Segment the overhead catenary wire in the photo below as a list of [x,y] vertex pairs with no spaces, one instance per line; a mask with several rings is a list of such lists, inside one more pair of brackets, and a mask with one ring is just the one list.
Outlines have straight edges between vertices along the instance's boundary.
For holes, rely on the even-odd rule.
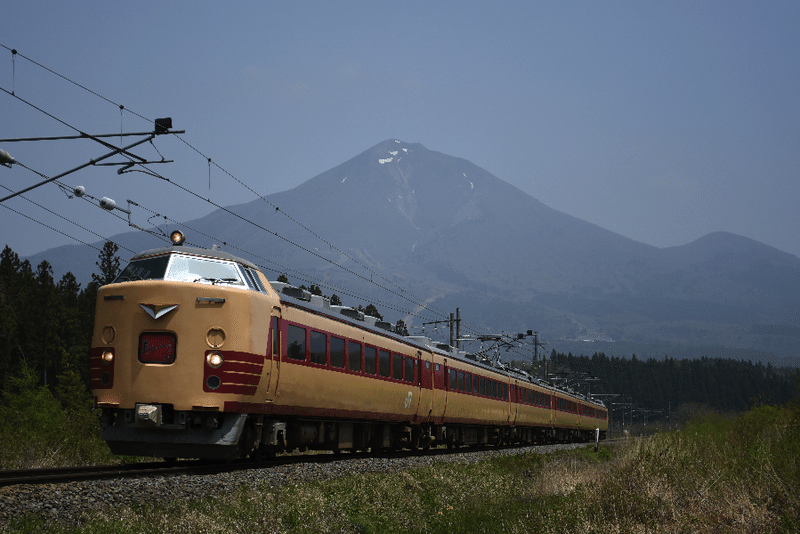
[[[276,212],[280,212],[292,222],[329,246],[331,250],[335,250],[369,273],[369,278],[351,269],[330,260],[308,248],[231,211],[159,174],[147,169],[147,173],[159,178],[204,201],[240,219],[289,243],[314,256],[366,281],[370,282],[378,287],[414,304],[424,309],[446,316],[446,312],[417,297],[413,296],[400,286],[357,260],[312,230],[268,200],[180,136],[175,135],[187,146],[208,160],[209,168],[209,190],[210,188],[210,167],[212,163],[219,169],[260,199],[274,208]],[[120,111],[121,123],[124,106],[53,70],[35,61],[0,43],[2,47],[12,52],[14,58],[18,55],[22,58],[60,78],[117,107]],[[48,116],[80,133],[86,135],[78,129],[33,105],[28,104]],[[128,112],[146,121],[151,122],[148,118],[128,108]],[[376,277],[397,290],[392,289],[375,281]],[[15,98],[19,98],[13,91],[9,93],[6,89],[0,88]],[[472,329],[466,322],[462,324],[466,331]],[[136,162],[127,154],[122,154],[130,160],[142,166],[140,162]],[[103,142],[108,147],[114,146]]]
[[[40,221],[15,209],[3,204],[3,207],[42,226],[71,239],[96,250],[101,251],[100,248],[79,239]],[[109,241],[109,239],[72,221],[61,215],[23,196],[20,197],[51,213],[79,227],[104,240]],[[0,186],[7,190],[10,190],[5,186]],[[126,250],[131,251],[125,247],[121,247]]]
[[[180,136],[176,135],[184,144],[207,160],[209,165],[209,190],[210,188],[210,168],[212,164],[257,197],[268,204],[307,232],[324,242],[331,250],[335,250],[370,273],[370,281],[377,277],[401,291],[401,293],[406,290],[379,273],[368,267],[355,258],[312,230],[268,200],[205,154]],[[49,68],[21,54],[21,57],[49,72],[103,100],[119,108],[121,114],[124,106]],[[27,103],[36,109],[67,126],[83,134],[80,130],[29,103]],[[141,114],[128,109],[130,113],[148,122],[153,122]],[[431,309],[446,316],[444,311],[432,307]],[[10,50],[6,45],[0,45]],[[210,203],[210,199],[203,199]],[[195,195],[202,199],[201,195]],[[216,203],[211,204],[217,207]],[[359,276],[366,280],[366,277]],[[274,235],[279,235],[273,232]]]
[[[400,308],[390,303],[361,294],[348,288],[344,288],[316,278],[263,257],[248,250],[231,243],[223,241],[198,229],[172,219],[166,216],[159,214],[154,215],[163,217],[166,221],[186,228],[199,235],[201,235],[214,241],[218,241],[225,246],[272,265],[276,267],[270,267],[258,264],[261,268],[275,272],[276,274],[289,273],[303,281],[316,284],[342,294],[348,296],[361,300],[367,301],[406,315],[423,316]],[[152,213],[156,213],[143,205],[137,204],[137,206]]]

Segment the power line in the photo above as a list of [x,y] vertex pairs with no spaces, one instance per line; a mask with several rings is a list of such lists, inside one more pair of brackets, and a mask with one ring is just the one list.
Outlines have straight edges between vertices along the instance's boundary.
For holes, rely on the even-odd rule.
[[[380,288],[414,304],[446,316],[446,312],[428,304],[424,300],[412,295],[416,302],[407,296],[407,292],[400,286],[360,262],[300,222],[265,198],[181,137],[177,136],[183,143],[206,159],[222,171],[259,198],[266,202],[304,230],[322,241],[330,247],[351,260],[370,274],[369,278],[331,260],[269,229],[235,213],[208,199],[147,168],[140,162],[136,162],[124,151],[135,145],[123,149],[119,149],[94,137],[93,138],[118,153],[122,152],[132,163],[138,164],[145,169],[146,173],[163,180],[227,213],[236,217],[297,247],[304,251],[349,273],[373,284]],[[66,81],[113,105],[122,111],[124,106],[53,70],[35,61],[0,43],[2,47],[12,52],[13,57],[19,56]],[[21,98],[5,89],[0,88],[7,93],[84,136],[91,137],[62,120]],[[375,277],[398,289],[400,293],[375,281]],[[128,109],[130,113],[144,120],[151,122],[147,118],[140,114]],[[147,230],[136,227],[140,230],[147,232]]]

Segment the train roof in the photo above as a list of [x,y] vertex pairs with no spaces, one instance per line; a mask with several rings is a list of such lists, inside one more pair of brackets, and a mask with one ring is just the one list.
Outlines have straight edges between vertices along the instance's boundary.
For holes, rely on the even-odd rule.
[[437,343],[425,336],[403,336],[396,333],[391,323],[379,320],[375,317],[366,316],[363,312],[347,306],[334,306],[324,297],[313,295],[308,291],[286,283],[269,281],[273,288],[279,295],[281,301],[317,314],[326,316],[384,336],[389,337],[409,345],[424,349],[455,360],[528,383],[548,390],[552,393],[561,393],[594,405],[605,407],[604,403],[569,389],[558,387],[533,377],[521,370],[509,366],[501,362],[497,365],[490,364],[474,355],[442,343]]

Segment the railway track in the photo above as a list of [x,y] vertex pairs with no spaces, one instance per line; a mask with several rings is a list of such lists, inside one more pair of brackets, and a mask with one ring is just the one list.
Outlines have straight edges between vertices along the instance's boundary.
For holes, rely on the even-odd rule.
[[[95,466],[0,470],[0,487],[19,485],[40,485],[95,480],[152,477],[165,477],[183,475],[205,475],[304,463],[325,463],[350,459],[365,458],[383,458],[387,459],[420,456],[436,456],[486,450],[478,448],[460,447],[451,449],[443,448],[436,448],[428,450],[369,453],[365,452],[336,454],[325,453],[317,454],[297,454],[274,457],[260,462],[247,461],[225,462],[215,462],[192,460],[173,462],[156,462]],[[517,447],[517,446],[491,447],[492,451]]]
[[202,466],[195,462],[179,463],[172,465],[161,462],[129,464],[99,466],[67,467],[6,470],[0,471],[0,487],[13,485],[28,484],[47,484],[88,480],[150,476],[166,476],[172,474],[191,474],[195,471],[202,468],[209,469],[210,465]]

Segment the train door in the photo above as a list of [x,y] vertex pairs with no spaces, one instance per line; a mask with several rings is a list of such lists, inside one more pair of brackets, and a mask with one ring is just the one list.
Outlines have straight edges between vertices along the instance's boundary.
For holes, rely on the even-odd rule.
[[446,366],[447,360],[443,359],[437,362],[437,358],[434,354],[432,363],[431,361],[433,375],[432,402],[431,419],[435,422],[441,423],[443,421],[447,398],[445,383]]
[[422,351],[417,351],[416,358],[416,362],[418,371],[419,401],[417,409],[417,417],[416,421],[421,423],[428,422],[432,414],[433,406],[433,393],[432,389],[433,381],[433,367],[430,357],[424,357]]
[[518,420],[520,404],[520,395],[521,389],[515,379],[510,383],[509,388],[510,414],[510,422],[512,425],[516,425]]
[[281,335],[281,309],[274,305],[270,319],[270,342],[267,356],[265,359],[265,368],[268,368],[269,375],[267,379],[269,388],[266,400],[270,402],[274,399],[278,386],[280,367],[280,353],[282,344]]

